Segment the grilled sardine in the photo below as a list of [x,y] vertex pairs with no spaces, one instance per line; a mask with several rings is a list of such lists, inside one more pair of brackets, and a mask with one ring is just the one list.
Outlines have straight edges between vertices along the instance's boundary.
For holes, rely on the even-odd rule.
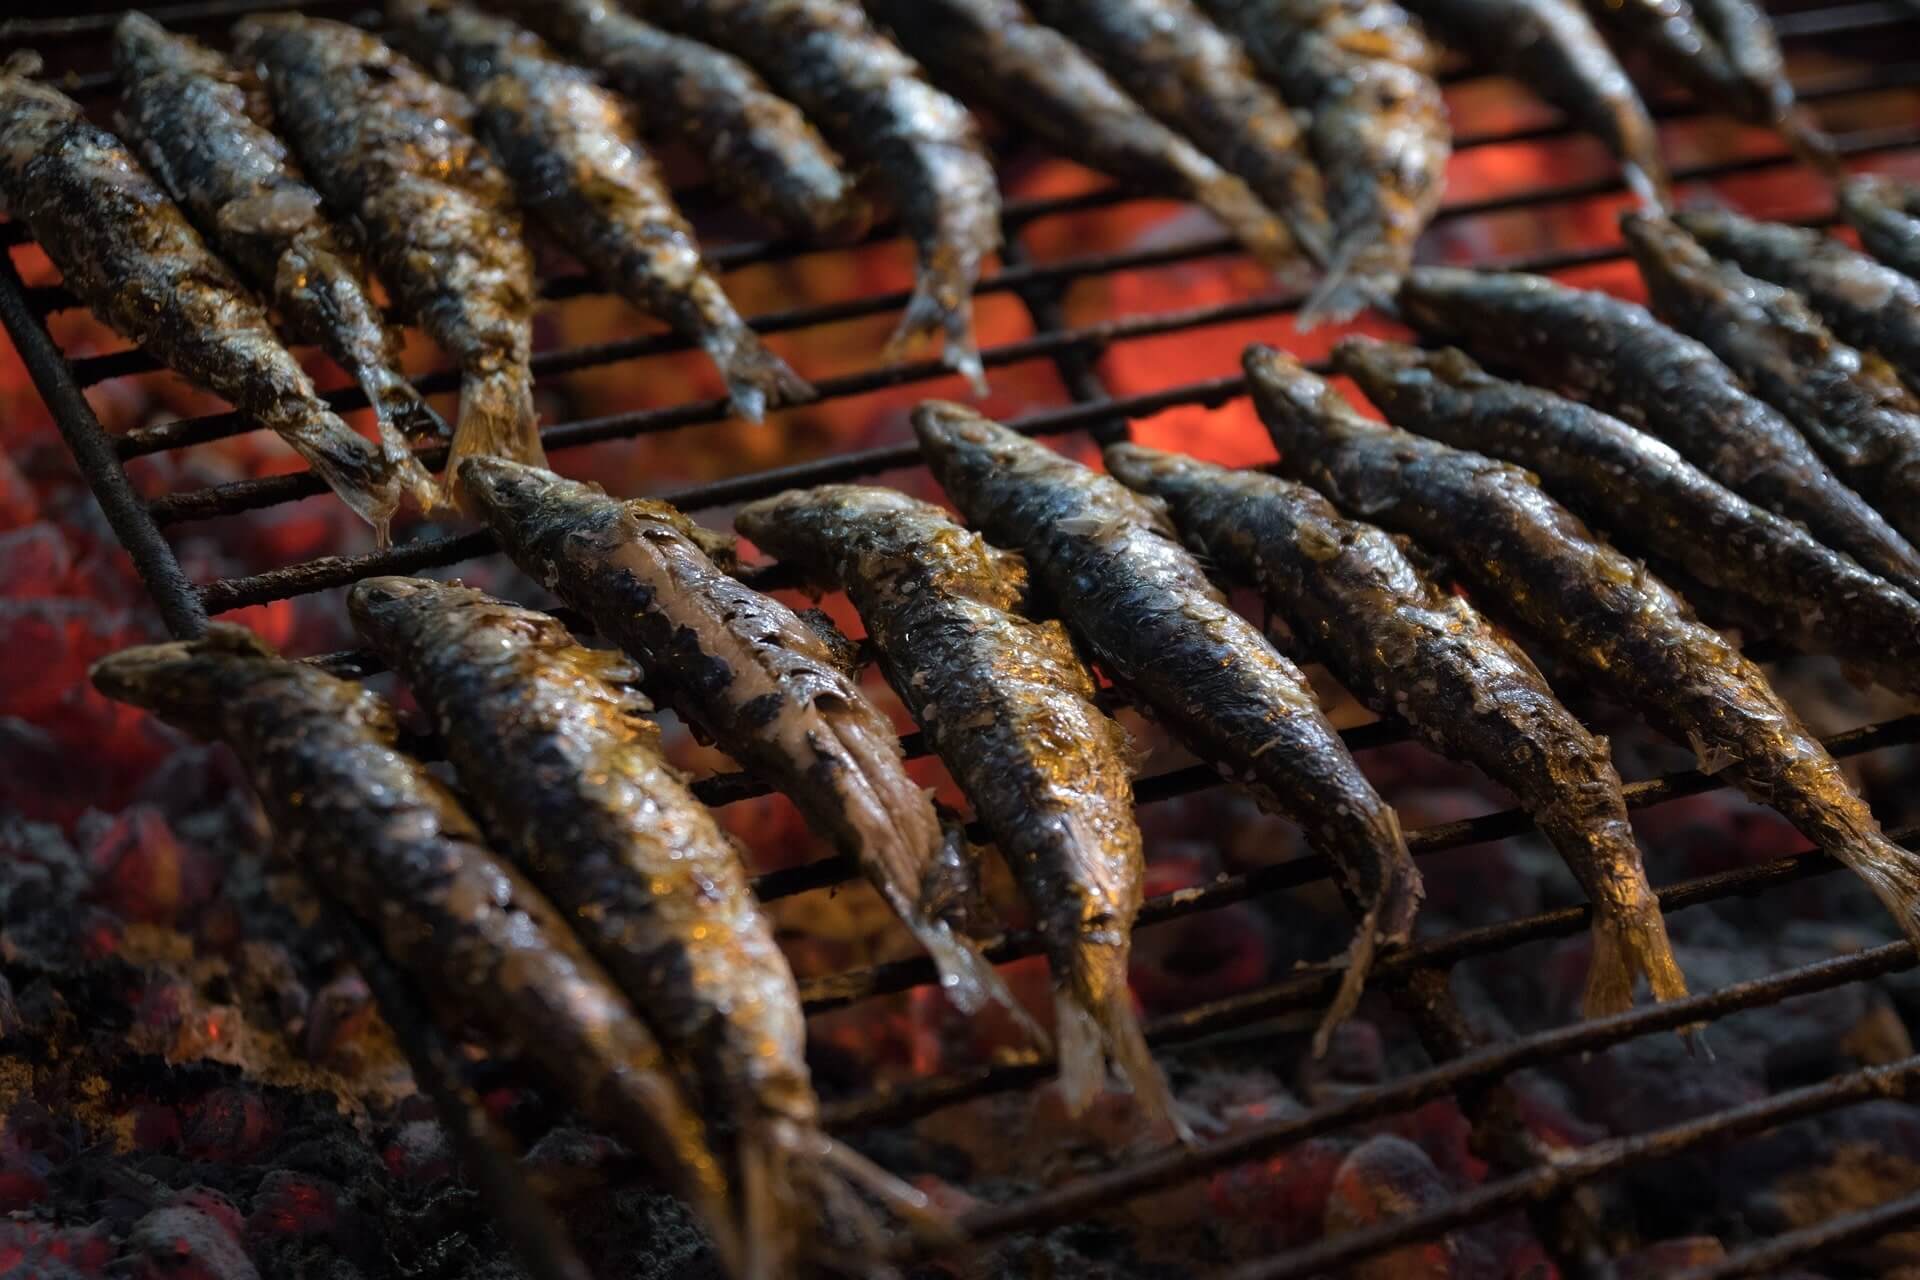
[[1601,139],[1620,161],[1629,186],[1642,201],[1664,207],[1671,203],[1670,180],[1660,149],[1658,133],[1642,99],[1607,42],[1577,0],[1406,0],[1406,7],[1446,38],[1522,83],[1563,110],[1574,123]]
[[1457,349],[1429,350],[1351,337],[1335,347],[1335,364],[1397,425],[1458,448],[1475,450],[1531,470],[1554,497],[1619,543],[1719,595],[1751,605],[1805,652],[1832,654],[1893,690],[1920,695],[1920,601],[1816,540],[1799,525],[1751,504],[1688,463],[1667,445],[1599,411],[1540,389],[1491,377]]
[[1885,361],[1840,342],[1798,295],[1718,261],[1671,220],[1628,216],[1622,228],[1658,314],[1707,345],[1758,395],[1784,414],[1815,447],[1838,478],[1866,497],[1910,543],[1920,544],[1920,402]]
[[1910,388],[1920,393],[1920,282],[1817,230],[1749,219],[1723,209],[1700,209],[1678,212],[1674,219],[1714,255],[1731,261],[1750,274],[1791,289],[1805,299],[1845,342],[1884,357],[1898,369]]
[[1324,185],[1293,113],[1275,90],[1264,83],[1238,43],[1207,18],[1191,0],[1028,0],[1028,7],[1040,21],[1065,33],[1104,67],[1124,91],[1176,133],[1185,137],[1224,169],[1241,177],[1265,205],[1285,219],[1300,248],[1317,264],[1326,264],[1331,239]]
[[656,316],[706,352],[723,375],[735,412],[757,422],[770,407],[812,400],[815,391],[760,342],[705,265],[698,242],[613,94],[595,84],[587,72],[555,57],[537,37],[513,24],[451,0],[390,0],[388,7],[402,45],[470,96],[480,131],[513,182],[520,200],[570,251],[632,304]]
[[920,261],[916,287],[887,353],[892,357],[919,335],[945,330],[945,364],[966,376],[979,395],[987,390],[972,327],[971,295],[984,259],[1000,247],[1000,200],[995,174],[971,114],[959,103],[927,82],[913,60],[875,30],[855,0],[638,0],[634,6],[644,16],[741,56],[810,117],[845,154],[872,165],[916,245]]
[[1725,638],[1696,619],[1685,602],[1643,567],[1596,537],[1520,468],[1369,421],[1290,356],[1256,345],[1244,357],[1257,407],[1282,455],[1282,470],[1312,484],[1350,513],[1416,539],[1448,559],[1488,606],[1507,611],[1602,690],[1637,708],[1661,732],[1692,747],[1706,773],[1726,773],[1752,798],[1777,810],[1809,839],[1860,875],[1909,937],[1920,937],[1920,858],[1887,839],[1836,763],[1751,663]]
[[260,302],[204,242],[183,213],[116,136],[88,122],[72,99],[24,75],[0,70],[0,199],[11,216],[24,222],[62,275],[67,288],[102,320],[176,372],[219,395],[275,432],[386,542],[388,524],[401,499],[404,481],[389,460],[326,407],[301,366],[279,341]]
[[1671,444],[1709,475],[1752,501],[1806,525],[1816,537],[1911,593],[1920,589],[1920,554],[1861,497],[1836,478],[1803,437],[1778,412],[1749,393],[1708,347],[1660,323],[1643,307],[1602,293],[1575,289],[1540,276],[1422,267],[1411,275],[1400,296],[1401,315],[1420,330],[1459,344],[1492,363],[1511,366],[1539,383],[1605,410]]
[[1156,508],[1123,486],[959,405],[933,401],[919,405],[913,420],[927,463],[962,511],[990,540],[1024,551],[1034,583],[1115,679],[1132,689],[1187,746],[1276,812],[1301,823],[1313,844],[1337,866],[1343,890],[1362,918],[1346,979],[1321,1028],[1319,1044],[1357,1002],[1377,944],[1403,944],[1410,935],[1423,889],[1393,811],[1376,794],[1321,711],[1304,677],[1253,625],[1234,613]]
[[[759,907],[734,846],[656,748],[657,730],[639,715],[651,708],[631,687],[640,673],[615,652],[582,648],[559,621],[460,586],[409,578],[375,578],[358,583],[348,599],[357,630],[400,672],[432,719],[489,833],[575,923],[583,939],[659,1036],[706,1114],[716,1145],[729,1144],[749,1274],[788,1275],[808,1243],[831,1234],[813,1221],[859,1205],[835,1169],[865,1163],[824,1136],[804,1054],[805,1023],[793,974]],[[876,1170],[861,1183],[889,1187],[893,1198],[925,1213],[924,1197]]]
[[142,13],[128,13],[115,28],[114,57],[122,87],[126,129],[153,173],[210,241],[261,295],[271,300],[297,339],[320,344],[360,386],[376,414],[386,463],[422,510],[434,506],[438,496],[430,476],[412,455],[409,440],[437,436],[441,425],[397,368],[397,346],[369,289],[358,251],[322,212],[320,194],[307,184],[268,125],[264,99],[247,73],[191,39],[170,33]]
[[724,1172],[706,1145],[704,1128],[653,1038],[600,967],[575,940],[564,917],[513,866],[493,853],[452,795],[425,767],[396,750],[397,727],[391,706],[360,685],[276,656],[255,636],[239,626],[214,624],[204,639],[131,648],[95,664],[92,681],[107,696],[145,708],[183,730],[230,745],[243,764],[285,850],[320,891],[343,902],[454,1023],[471,1017],[542,1066],[575,1103],[661,1172],[702,1218],[726,1257],[739,1256]]
[[270,94],[277,126],[291,143],[308,179],[341,215],[355,219],[366,235],[377,272],[403,311],[445,350],[461,374],[460,407],[447,468],[449,483],[466,456],[499,455],[536,463],[544,461],[533,400],[530,358],[534,271],[507,179],[473,135],[470,104],[371,34],[343,23],[284,13],[244,17],[234,28],[237,57],[256,68]]
[[1257,259],[1275,270],[1302,265],[1288,226],[1246,184],[1141,108],[1090,58],[1060,32],[1032,20],[1019,0],[867,0],[867,6],[938,82],[966,100],[982,103],[1032,132],[1062,154],[1143,189],[1192,200],[1219,219]]
[[844,673],[823,641],[784,604],[750,589],[718,568],[701,545],[698,527],[665,502],[620,500],[547,471],[490,458],[469,462],[459,479],[512,558],[625,649],[647,672],[648,688],[737,761],[789,796],[813,827],[858,865],[939,964],[944,989],[956,1005],[971,1012],[989,995],[1013,1003],[992,969],[944,918],[966,897],[931,800],[902,768],[900,741],[891,724]]
[[1687,991],[1629,824],[1621,782],[1604,739],[1593,736],[1560,702],[1526,654],[1467,603],[1427,577],[1383,530],[1342,517],[1323,496],[1303,484],[1255,471],[1229,470],[1168,453],[1122,444],[1107,449],[1108,468],[1127,485],[1163,500],[1187,545],[1231,578],[1257,587],[1301,642],[1377,713],[1399,716],[1443,756],[1470,762],[1518,798],[1554,845],[1593,903],[1593,955],[1582,1006],[1587,1016],[1605,1016],[1631,1007],[1636,977],[1644,975],[1657,999],[1681,998]]
[[1250,58],[1295,107],[1310,115],[1310,150],[1327,182],[1327,203],[1334,227],[1329,275],[1303,313],[1306,323],[1319,315],[1342,320],[1366,304],[1387,305],[1412,262],[1415,243],[1440,206],[1451,143],[1446,108],[1433,74],[1438,55],[1415,20],[1393,0],[1201,0],[1202,7],[1245,43]]
[[1104,1073],[1103,1046],[1130,1081],[1143,1105],[1162,1127],[1187,1136],[1134,1015],[1127,975],[1133,923],[1142,899],[1145,860],[1133,813],[1126,731],[1094,705],[1095,683],[1060,622],[1036,623],[1018,615],[1027,585],[1021,561],[955,524],[941,509],[886,488],[838,485],[791,492],[752,504],[737,515],[738,528],[763,550],[799,567],[813,582],[847,591],[881,656],[883,668],[1019,878],[1045,939],[1056,987],[1056,1030],[1063,1092],[1076,1114],[1090,1103]]
[[777,95],[753,69],[732,54],[642,21],[607,0],[509,0],[496,5],[604,75],[609,85],[637,105],[641,134],[656,143],[684,139],[703,156],[717,186],[756,214],[797,235],[826,236],[861,225],[868,212],[840,158],[794,104]]
[[1920,185],[1883,175],[1856,175],[1841,184],[1838,191],[1839,208],[1844,218],[1854,227],[1867,251],[1912,279],[1920,279]]

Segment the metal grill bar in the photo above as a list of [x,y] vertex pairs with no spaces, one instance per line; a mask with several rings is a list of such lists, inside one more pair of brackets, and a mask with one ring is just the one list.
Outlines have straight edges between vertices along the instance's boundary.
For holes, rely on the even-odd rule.
[[1782,1234],[1761,1244],[1738,1251],[1721,1260],[1680,1274],[1675,1280],[1720,1280],[1769,1274],[1795,1260],[1820,1255],[1832,1256],[1832,1252],[1849,1245],[1869,1242],[1920,1223],[1920,1194],[1899,1198],[1868,1210],[1838,1217],[1823,1223]]

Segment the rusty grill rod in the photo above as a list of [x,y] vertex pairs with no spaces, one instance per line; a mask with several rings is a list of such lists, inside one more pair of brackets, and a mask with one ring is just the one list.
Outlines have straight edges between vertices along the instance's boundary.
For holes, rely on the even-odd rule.
[[1673,1280],[1724,1280],[1768,1274],[1795,1260],[1816,1255],[1828,1255],[1844,1246],[1869,1242],[1920,1223],[1920,1194],[1914,1194],[1856,1213],[1844,1215],[1816,1225],[1787,1232],[1762,1243],[1738,1251],[1722,1259],[1682,1273]]

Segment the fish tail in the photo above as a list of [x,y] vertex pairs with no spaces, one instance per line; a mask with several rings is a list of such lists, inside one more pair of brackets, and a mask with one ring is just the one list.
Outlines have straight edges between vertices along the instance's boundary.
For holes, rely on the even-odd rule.
[[1243,180],[1223,172],[1214,177],[1195,179],[1192,192],[1193,199],[1216,218],[1263,265],[1280,277],[1293,277],[1310,265],[1310,259],[1293,232],[1278,215],[1264,204]]
[[452,486],[461,462],[469,456],[496,456],[544,468],[546,460],[538,432],[532,393],[531,372],[524,363],[510,361],[463,376],[459,412],[446,469],[447,483]]
[[1399,946],[1408,942],[1424,893],[1423,879],[1409,852],[1395,809],[1382,805],[1377,823],[1368,824],[1375,837],[1366,847],[1366,855],[1379,860],[1380,888],[1372,903],[1367,907],[1345,956],[1345,973],[1333,1000],[1316,1031],[1312,1047],[1315,1058],[1325,1054],[1332,1032],[1355,1011],[1381,944]]
[[[766,1173],[757,1179],[766,1189],[757,1212],[777,1240],[791,1243],[785,1266],[772,1274],[783,1277],[794,1273],[793,1255],[804,1254],[811,1261],[833,1265],[847,1274],[875,1275],[892,1242],[872,1205],[877,1205],[925,1245],[950,1245],[959,1237],[953,1221],[935,1208],[925,1194],[880,1167],[854,1149],[826,1135],[817,1125],[782,1116],[762,1118],[743,1134],[742,1152],[751,1144]],[[747,1221],[751,1230],[756,1208],[749,1203]],[[743,1185],[756,1181],[743,1176]]]
[[409,496],[423,513],[434,509],[443,496],[433,479],[411,451],[415,440],[432,439],[445,435],[445,427],[410,382],[395,371],[384,366],[368,366],[356,371],[356,379],[374,410],[383,454]]
[[1363,239],[1352,238],[1336,247],[1328,264],[1326,276],[1303,304],[1295,325],[1307,331],[1323,322],[1344,323],[1368,306],[1390,309],[1394,290],[1391,280],[1361,268],[1360,261],[1373,246]]
[[919,920],[910,923],[914,934],[928,952],[939,972],[941,988],[951,1003],[963,1013],[976,1014],[990,998],[1003,1007],[1035,1045],[1044,1048],[1050,1047],[1051,1039],[1013,995],[992,965],[972,941],[963,937],[943,920]]
[[921,272],[900,322],[883,351],[883,359],[897,360],[919,336],[945,330],[943,363],[966,378],[975,395],[984,398],[989,392],[973,331],[970,291],[965,281],[949,279],[945,274],[927,268]]
[[279,413],[266,423],[307,462],[312,469],[347,506],[373,527],[380,548],[390,545],[390,523],[402,500],[402,478],[386,457],[316,400],[294,404],[291,416]]
[[1080,1115],[1091,1103],[1104,1081],[1109,1058],[1118,1069],[1153,1125],[1183,1143],[1192,1143],[1195,1135],[1180,1117],[1168,1083],[1153,1057],[1136,1015],[1126,976],[1128,948],[1082,942],[1075,957],[1074,973],[1055,990],[1056,1030],[1061,1091],[1071,1114]]
[[719,369],[725,381],[733,410],[750,421],[760,422],[770,408],[806,403],[817,398],[818,391],[761,342],[757,334],[742,323],[709,337],[702,345]]
[[1582,1005],[1583,1017],[1596,1018],[1624,1012],[1632,1007],[1636,980],[1644,976],[1656,1001],[1683,999],[1687,994],[1686,982],[1675,957],[1657,899],[1643,889],[1630,904],[1596,902],[1591,932],[1593,949]]
[[1822,843],[1824,847],[1863,880],[1893,916],[1904,934],[1916,947],[1920,947],[1920,855],[1889,839],[1876,827],[1870,826],[1842,842]]

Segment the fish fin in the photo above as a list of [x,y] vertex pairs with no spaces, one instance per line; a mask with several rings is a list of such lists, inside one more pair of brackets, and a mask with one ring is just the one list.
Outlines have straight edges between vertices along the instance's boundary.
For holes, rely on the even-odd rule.
[[890,361],[899,359],[916,338],[940,330],[945,331],[945,345],[942,355],[943,364],[964,376],[976,397],[985,397],[989,391],[973,330],[971,296],[964,282],[960,282],[957,301],[943,301],[942,291],[951,289],[953,283],[923,269],[897,328],[883,349],[883,359]]
[[724,332],[714,335],[702,345],[720,371],[726,383],[733,412],[753,422],[761,421],[769,409],[811,402],[818,398],[818,391],[761,342],[757,334],[742,323]]
[[1095,1007],[1068,986],[1056,988],[1056,1033],[1059,1049],[1059,1071],[1062,1093],[1071,1115],[1083,1114],[1103,1083],[1109,1057],[1125,1079],[1154,1127],[1187,1146],[1195,1142],[1195,1134],[1182,1118],[1166,1080],[1148,1046],[1133,1007],[1130,990],[1124,982],[1106,985],[1104,998]]
[[1013,995],[992,965],[973,942],[963,937],[943,920],[912,921],[911,929],[931,957],[940,975],[940,985],[949,1000],[963,1013],[971,1014],[979,1011],[989,998],[1001,1004],[1035,1046],[1045,1050],[1051,1047],[1051,1039]]
[[1582,1004],[1583,1017],[1596,1018],[1624,1012],[1632,1007],[1636,980],[1644,975],[1656,1000],[1680,999],[1688,995],[1685,980],[1676,960],[1657,899],[1643,892],[1639,901],[1624,907],[1613,905],[1603,912],[1596,906],[1592,927],[1592,956]]
[[470,456],[497,456],[543,468],[547,463],[539,436],[532,395],[531,372],[524,364],[511,362],[463,377],[458,417],[446,468],[447,484],[456,484],[461,461]]

